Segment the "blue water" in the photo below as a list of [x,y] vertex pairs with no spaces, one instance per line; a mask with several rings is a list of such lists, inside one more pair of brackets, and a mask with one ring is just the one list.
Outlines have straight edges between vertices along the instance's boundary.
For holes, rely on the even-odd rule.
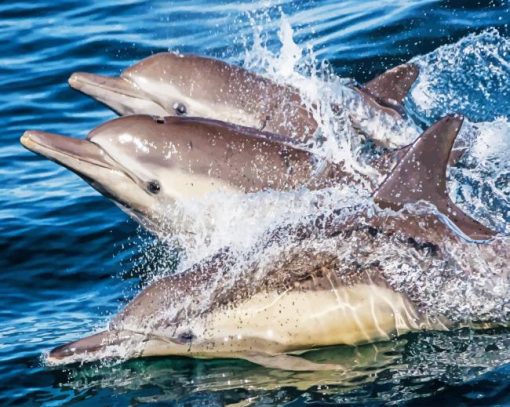
[[[274,1],[89,1],[4,1],[0,6],[0,38],[3,50],[0,59],[1,107],[0,172],[0,404],[45,404],[116,405],[154,403],[181,405],[219,405],[250,402],[260,405],[384,404],[388,402],[426,405],[442,403],[501,405],[510,404],[510,331],[505,329],[412,334],[384,343],[353,348],[341,347],[317,351],[311,357],[321,361],[339,358],[364,374],[361,379],[347,380],[323,373],[293,373],[271,370],[236,360],[201,361],[179,358],[140,360],[111,365],[91,365],[56,368],[46,367],[40,356],[53,347],[84,335],[103,323],[131,297],[158,261],[159,243],[144,233],[111,203],[70,172],[23,149],[18,140],[25,128],[35,128],[80,137],[115,114],[69,88],[65,81],[74,70],[115,75],[130,64],[157,51],[173,50],[203,54],[241,63],[255,28],[264,33],[268,49],[277,49],[280,17],[283,12],[292,26],[296,43],[313,47],[317,60],[328,60],[337,75],[363,81],[388,68],[416,57],[429,70],[427,79],[433,88],[433,103],[425,107],[418,96],[407,102],[417,122],[424,124],[451,110],[464,112],[472,123],[485,122],[492,129],[510,117],[510,86],[509,5],[507,1],[358,0]],[[508,176],[487,165],[474,175],[467,167],[454,173],[459,201],[506,232],[510,216]],[[476,176],[486,171],[486,177],[494,177],[496,193]],[[477,202],[489,193],[491,204],[482,208]],[[438,48],[446,43],[454,46],[439,53]]]

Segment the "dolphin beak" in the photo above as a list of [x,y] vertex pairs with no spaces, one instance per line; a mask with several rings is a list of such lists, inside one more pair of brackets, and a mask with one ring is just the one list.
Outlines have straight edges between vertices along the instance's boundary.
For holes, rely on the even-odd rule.
[[46,358],[46,363],[50,365],[59,365],[80,362],[94,361],[104,358],[118,358],[123,356],[128,350],[128,346],[122,345],[130,345],[133,340],[138,338],[129,332],[112,330],[100,332],[76,341],[57,347],[50,351]]
[[103,348],[108,342],[108,332],[106,331],[85,338],[77,341],[60,346],[51,350],[46,359],[49,364],[58,364],[67,359],[68,360],[81,354],[97,352]]
[[103,149],[97,145],[87,140],[81,140],[41,131],[29,130],[24,133],[20,140],[22,145],[29,150],[39,154],[66,167],[82,176],[89,176],[87,169],[101,167],[108,169],[114,169],[114,163],[112,159],[106,155]]
[[135,84],[125,77],[112,77],[81,72],[77,72],[72,74],[68,81],[69,85],[74,89],[79,91],[99,101],[120,115],[135,114],[146,114],[164,116],[168,114],[164,108],[154,101],[143,92],[139,90]]
[[57,347],[50,351],[45,360],[48,365],[61,365],[65,364],[89,362],[107,359],[121,359],[134,358],[144,356],[160,356],[172,354],[183,354],[175,351],[177,345],[170,340],[163,340],[158,337],[152,337],[135,331],[119,329],[110,329],[94,334],[73,342]]
[[135,88],[129,81],[121,77],[111,77],[81,72],[77,72],[72,74],[68,80],[69,85],[74,89],[75,89],[96,98],[102,92],[118,94],[133,97],[143,97],[143,95],[138,91]]

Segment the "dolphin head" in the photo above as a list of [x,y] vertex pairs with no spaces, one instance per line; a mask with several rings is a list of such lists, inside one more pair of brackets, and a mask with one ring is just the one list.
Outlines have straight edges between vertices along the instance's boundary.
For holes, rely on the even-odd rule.
[[262,305],[275,298],[271,297],[260,303],[236,310],[235,301],[236,293],[220,289],[222,299],[218,299],[213,293],[221,287],[217,285],[222,279],[223,267],[216,267],[222,263],[223,256],[214,258],[219,264],[199,268],[159,279],[144,289],[118,314],[110,322],[107,330],[86,337],[58,347],[49,352],[46,359],[48,364],[56,365],[116,358],[124,359],[155,356],[230,357],[248,349],[281,350],[273,346],[280,346],[259,333],[272,323],[271,319],[262,318],[258,321],[249,322],[250,316],[246,319],[245,314],[251,314]]
[[125,115],[138,113],[165,116],[190,116],[217,119],[254,127],[259,127],[258,111],[249,108],[244,104],[243,87],[256,86],[264,80],[241,69],[218,60],[192,55],[185,56],[172,53],[159,53],[145,59],[123,71],[119,77],[110,77],[86,73],[74,73],[69,80],[70,86],[100,101],[119,114]]
[[138,357],[170,355],[177,356],[202,356],[228,354],[232,351],[231,344],[224,341],[225,335],[237,339],[225,327],[217,322],[221,309],[217,307],[203,307],[206,312],[201,314],[190,311],[193,304],[199,308],[207,302],[197,298],[208,299],[207,291],[211,289],[211,278],[218,277],[219,268],[189,273],[182,273],[161,279],[149,286],[137,296],[110,322],[107,330],[58,347],[49,352],[46,359],[47,363],[54,365],[114,358],[128,359]]
[[[101,134],[106,135],[110,130],[107,125],[103,132],[99,130],[98,137],[90,137],[85,140],[76,139],[46,132],[30,130],[25,132],[20,141],[26,148],[62,165],[77,174],[102,194],[111,199],[124,210],[140,221],[149,219],[153,209],[163,200],[159,194],[160,187],[156,180],[157,174],[149,175],[148,171],[140,172],[140,165],[128,169],[125,162],[114,159],[109,153],[110,148],[116,143],[113,139],[108,146]],[[118,145],[127,153],[129,146]],[[136,155],[132,161],[137,162]],[[97,143],[100,139],[104,143]]]
[[181,123],[177,120],[155,118],[148,116],[129,116],[110,121],[93,130],[84,140],[38,131],[26,131],[21,139],[21,143],[28,149],[58,163],[76,173],[102,194],[108,197],[145,226],[151,228],[151,223],[158,221],[166,208],[180,198],[195,198],[213,190],[231,187],[219,179],[208,176],[209,170],[213,172],[225,153],[222,149],[223,145],[210,145],[207,136],[208,127],[192,122]]

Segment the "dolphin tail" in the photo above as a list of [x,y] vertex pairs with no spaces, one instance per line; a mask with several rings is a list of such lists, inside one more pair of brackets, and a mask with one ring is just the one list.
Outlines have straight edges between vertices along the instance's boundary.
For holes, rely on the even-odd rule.
[[456,115],[449,115],[440,120],[427,129],[407,150],[400,161],[373,195],[375,201],[383,208],[387,207],[397,210],[402,209],[404,205],[416,203],[421,200],[430,202],[468,237],[478,240],[485,240],[493,237],[495,233],[467,215],[453,203],[448,194],[446,180],[446,172],[452,148],[463,121],[463,117]]
[[403,115],[403,109],[402,104],[409,91],[419,75],[419,69],[417,65],[409,63],[400,65],[389,70],[371,80],[362,86],[361,90],[369,95],[377,101],[380,105],[390,107]]

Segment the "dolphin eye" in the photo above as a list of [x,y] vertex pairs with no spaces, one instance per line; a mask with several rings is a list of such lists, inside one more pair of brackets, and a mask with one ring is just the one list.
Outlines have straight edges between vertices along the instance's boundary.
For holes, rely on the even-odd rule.
[[155,180],[148,182],[147,187],[148,191],[153,194],[157,194],[159,193],[161,188],[159,182]]
[[196,338],[192,331],[185,331],[178,335],[178,337],[176,338],[178,342],[183,343],[187,343],[191,342]]
[[174,103],[173,107],[175,111],[176,115],[181,116],[186,114],[187,112],[186,106],[184,104],[180,103],[176,102],[178,103]]

